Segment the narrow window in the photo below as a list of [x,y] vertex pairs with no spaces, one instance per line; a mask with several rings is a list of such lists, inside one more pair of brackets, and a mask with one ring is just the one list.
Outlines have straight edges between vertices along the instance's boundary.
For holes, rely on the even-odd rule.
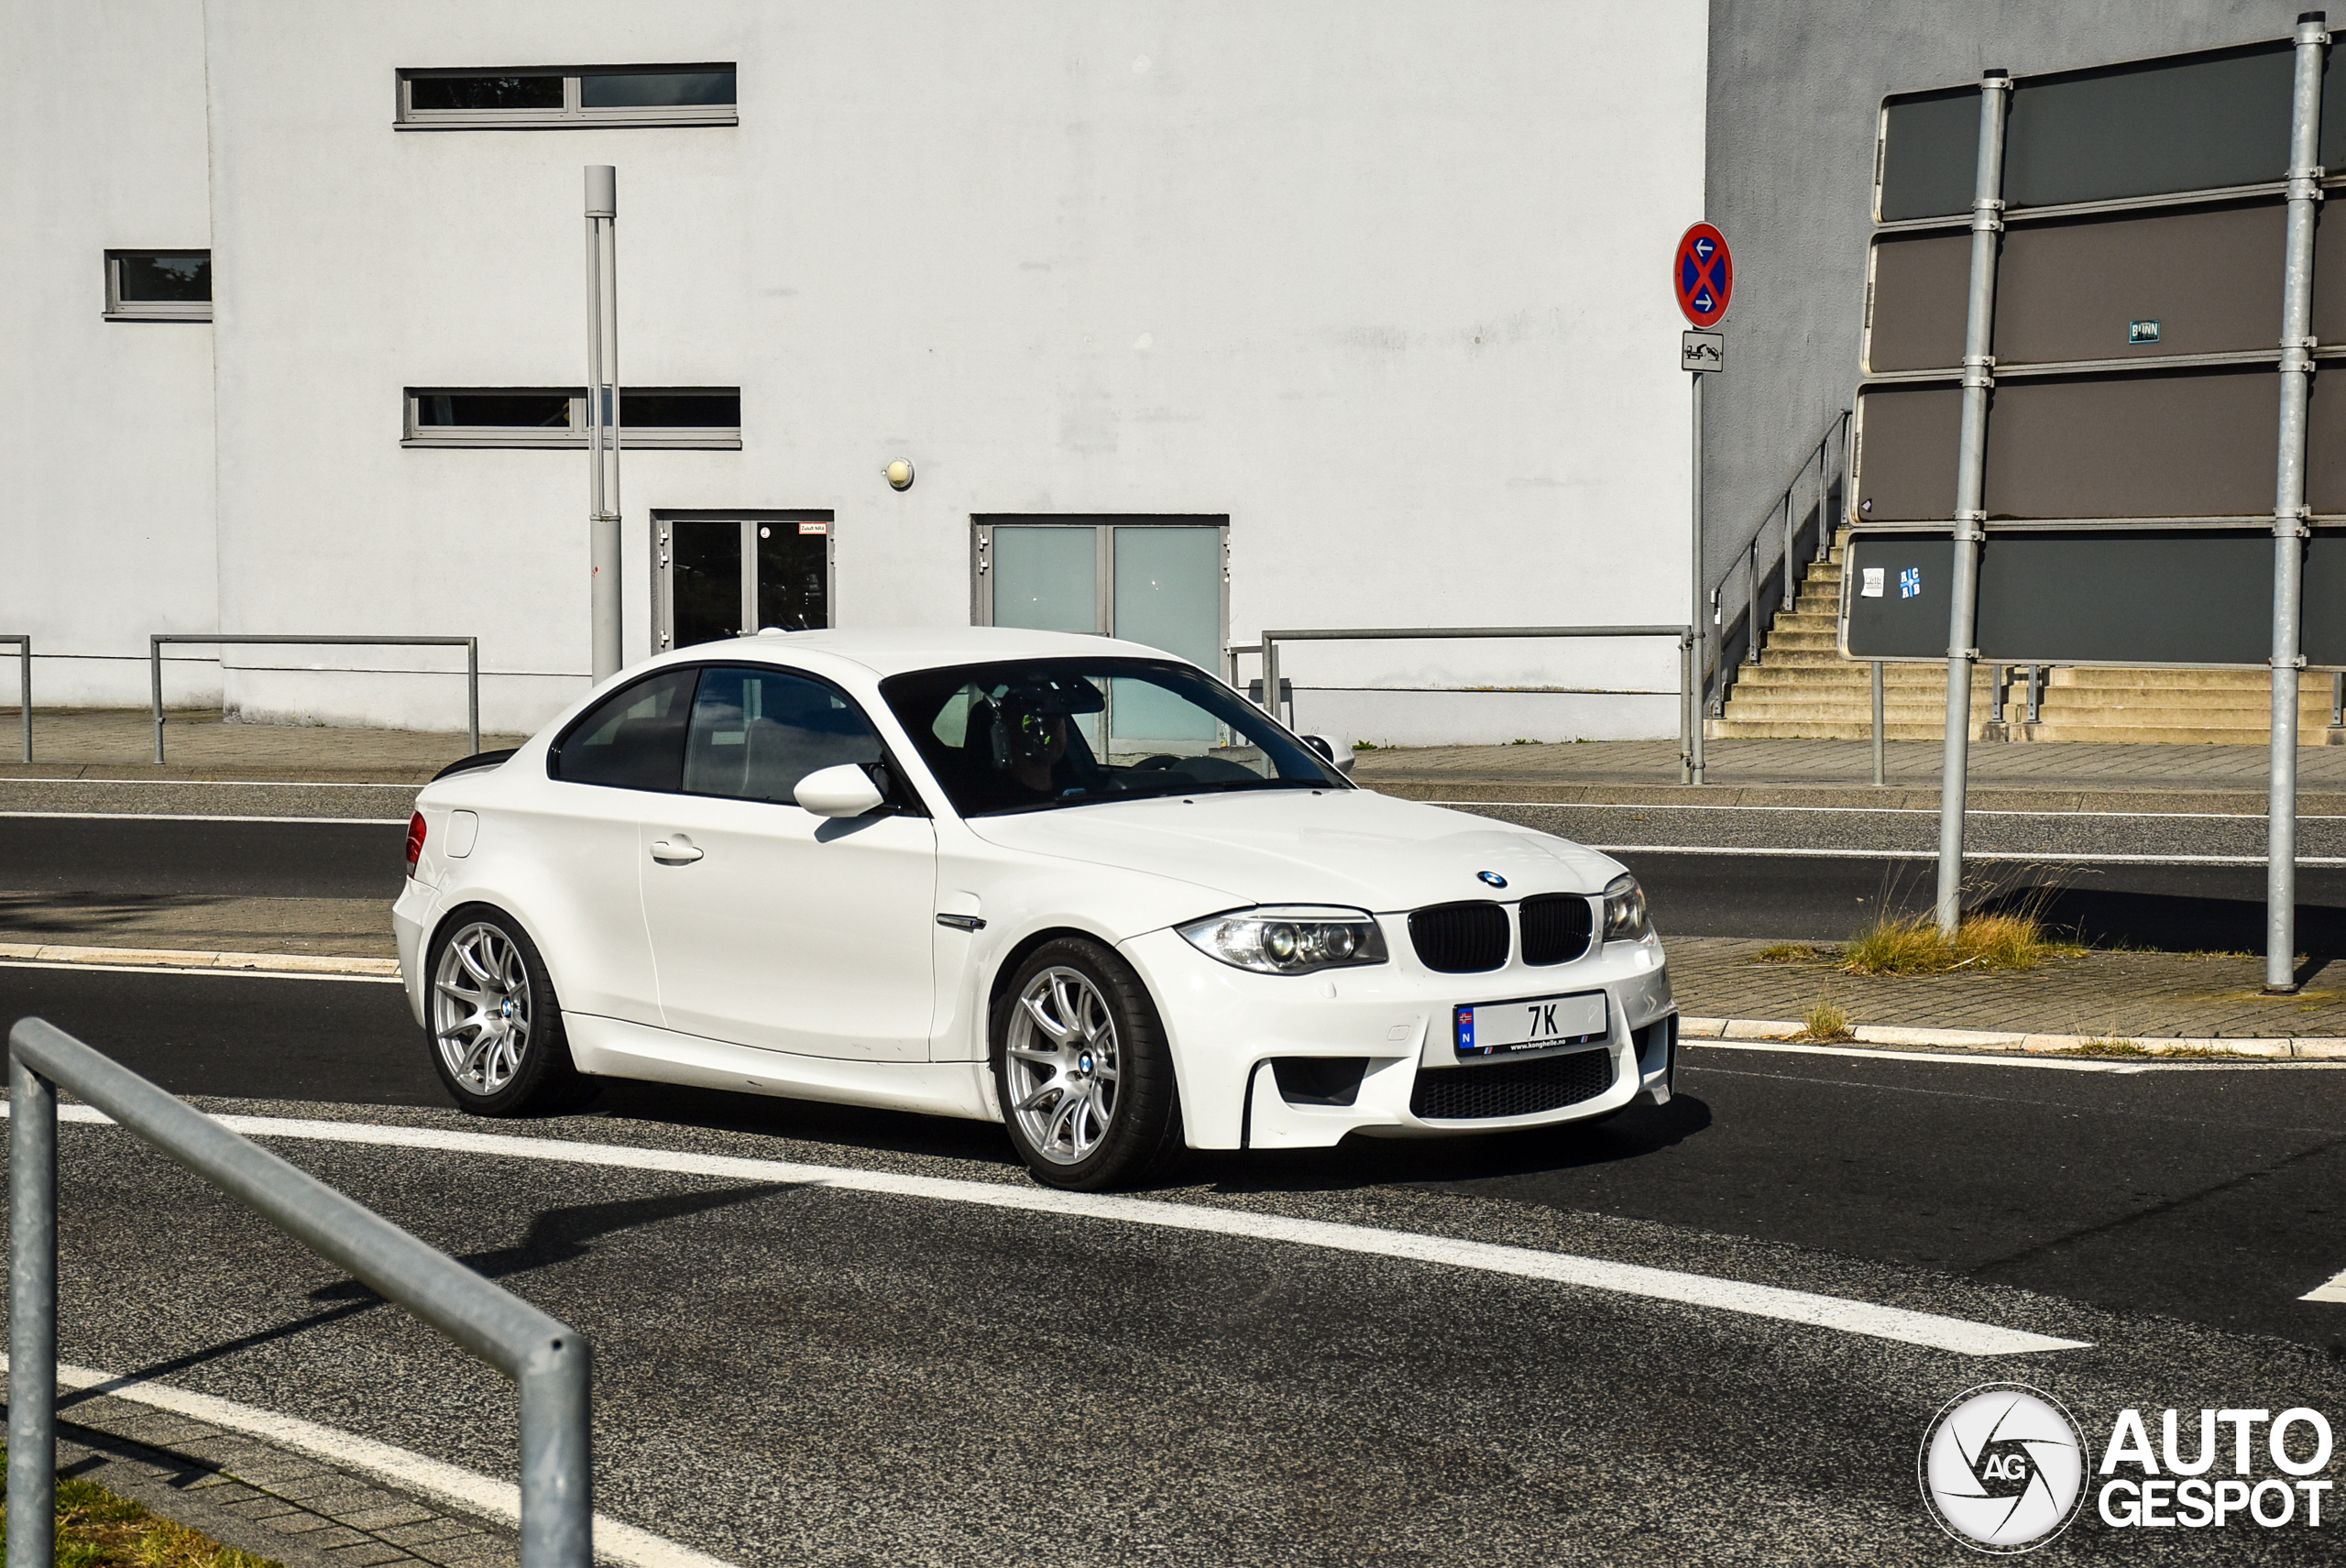
[[[584,447],[588,440],[586,395],[583,389],[408,388],[402,444],[411,447]],[[741,445],[740,391],[731,388],[651,388],[620,389],[621,444],[624,448],[737,449]]]
[[738,124],[736,72],[730,62],[671,65],[443,69],[409,69],[398,72],[395,125],[399,129],[496,129],[722,125]]
[[119,320],[212,321],[212,254],[207,250],[110,250],[105,253],[105,318]]

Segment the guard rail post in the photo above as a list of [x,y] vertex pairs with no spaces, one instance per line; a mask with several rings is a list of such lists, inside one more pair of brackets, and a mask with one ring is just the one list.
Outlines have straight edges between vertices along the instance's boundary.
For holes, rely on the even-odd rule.
[[400,637],[281,634],[150,634],[150,697],[154,740],[154,763],[159,766],[165,763],[162,648],[167,642],[214,645],[390,646],[463,646],[466,652],[468,731],[471,753],[480,752],[479,674],[477,636]]
[[1883,662],[1876,660],[1870,665],[1872,782],[1875,786],[1886,786],[1885,674]]
[[592,1568],[591,1347],[583,1335],[82,1042],[38,1018],[23,1018],[9,1031],[11,1269],[7,1568],[50,1568],[54,1555],[57,1221],[56,1181],[57,1089],[60,1084],[131,1134],[519,1382],[521,1412],[521,1562],[523,1568]]
[[19,700],[21,721],[21,762],[30,763],[33,752],[32,685],[32,641],[29,635],[0,634],[0,643],[13,643],[17,646],[19,657]]

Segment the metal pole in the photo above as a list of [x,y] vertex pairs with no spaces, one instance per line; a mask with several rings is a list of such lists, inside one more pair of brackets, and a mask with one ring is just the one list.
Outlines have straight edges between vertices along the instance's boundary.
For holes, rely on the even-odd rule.
[[2300,652],[2301,572],[2307,536],[2306,476],[2307,415],[2313,366],[2310,311],[2316,217],[2320,198],[2319,126],[2326,34],[2324,12],[2301,14],[2296,32],[2296,69],[2280,362],[2280,409],[2274,532],[2275,540],[2265,992],[2295,992],[2296,823]]
[[165,762],[164,719],[162,686],[161,636],[150,636],[150,683],[154,742],[154,763],[159,766]]
[[1682,784],[1691,784],[1693,780],[1692,734],[1700,722],[1694,686],[1694,630],[1691,625],[1680,641],[1682,689],[1681,716],[1681,746],[1680,752]]
[[592,1563],[591,1361],[589,1343],[581,1334],[555,1340],[525,1365],[519,1376],[521,1413],[521,1568],[586,1568]]
[[616,674],[621,666],[620,544],[619,477],[619,413],[618,393],[615,255],[616,167],[597,165],[586,167],[586,263],[590,313],[587,401],[590,463],[590,633],[592,674],[598,683]]
[[[2346,729],[2346,672],[2333,673],[2331,679],[2331,709],[2330,726],[2331,729]],[[27,727],[27,760],[29,760],[29,727]]]
[[1940,931],[1952,936],[1959,926],[1972,667],[1978,657],[1975,640],[1979,559],[1986,513],[1983,509],[1985,442],[1993,367],[1991,347],[2006,110],[2011,84],[2007,72],[1992,70],[1983,74],[1972,219],[1961,429],[1955,517],[1936,916]]
[[2026,723],[2033,727],[2041,721],[2041,712],[2045,670],[2045,666],[2032,664],[2029,668]]
[[1824,560],[1829,554],[1831,531],[1827,515],[1828,494],[1827,453],[1830,439],[1829,435],[1820,440],[1817,456],[1817,490],[1818,547],[1813,560]]
[[28,635],[19,640],[20,656],[20,706],[22,730],[22,761],[28,764],[33,759],[32,675],[32,642]]
[[479,687],[479,673],[477,637],[467,637],[466,641],[467,662],[468,704],[468,724],[471,751],[477,755],[480,751]]
[[1690,373],[1692,387],[1692,455],[1691,469],[1693,631],[1694,642],[1692,667],[1694,705],[1688,772],[1690,784],[1699,785],[1705,782],[1705,732],[1709,624],[1705,590],[1703,439],[1704,373]]
[[[1789,612],[1793,609],[1796,526],[1793,510],[1792,485],[1788,487],[1783,499],[1783,546],[1781,569],[1781,584],[1780,612]],[[1755,618],[1751,641],[1751,663],[1758,663],[1758,630]]]
[[1870,666],[1872,780],[1875,786],[1886,785],[1885,681],[1883,663],[1875,660]]
[[1276,640],[1266,630],[1261,640],[1261,663],[1263,682],[1263,696],[1261,707],[1276,719],[1278,716],[1279,668]]
[[7,1568],[49,1568],[54,1562],[57,1252],[55,1086],[10,1055],[10,1299],[6,1531]]

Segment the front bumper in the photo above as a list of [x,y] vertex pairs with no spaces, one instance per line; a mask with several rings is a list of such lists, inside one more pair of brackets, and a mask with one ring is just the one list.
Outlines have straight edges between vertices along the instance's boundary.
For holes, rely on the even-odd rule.
[[[1329,1146],[1354,1132],[1380,1135],[1450,1135],[1553,1124],[1606,1114],[1643,1093],[1666,1102],[1673,1083],[1677,1014],[1659,940],[1600,945],[1571,963],[1529,967],[1514,958],[1500,970],[1471,974],[1439,974],[1420,967],[1398,922],[1387,921],[1389,962],[1301,976],[1263,976],[1208,959],[1171,929],[1157,931],[1121,944],[1157,1003],[1178,1072],[1187,1143],[1204,1149]],[[1608,1036],[1600,1042],[1487,1059],[1457,1058],[1451,1040],[1453,1006],[1597,991],[1607,994]],[[1599,1092],[1522,1114],[1437,1115],[1430,1107],[1462,1097],[1421,1093],[1420,1074],[1463,1075],[1488,1070],[1604,1084]],[[1351,1093],[1318,1094],[1311,1072],[1273,1065],[1300,1058],[1343,1061],[1333,1077]],[[1596,1051],[1610,1053],[1610,1066],[1562,1060]],[[1505,1102],[1505,1095],[1474,1095],[1481,1109]],[[1365,1061],[1355,1089],[1349,1088],[1350,1063]]]

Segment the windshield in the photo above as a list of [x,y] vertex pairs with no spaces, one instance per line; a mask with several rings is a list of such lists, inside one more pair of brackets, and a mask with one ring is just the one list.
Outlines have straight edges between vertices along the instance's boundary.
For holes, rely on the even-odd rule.
[[1029,660],[922,671],[885,679],[880,690],[961,817],[1054,808],[1148,796],[1282,788],[1350,788],[1335,769],[1250,704],[1189,665],[1134,658]]

